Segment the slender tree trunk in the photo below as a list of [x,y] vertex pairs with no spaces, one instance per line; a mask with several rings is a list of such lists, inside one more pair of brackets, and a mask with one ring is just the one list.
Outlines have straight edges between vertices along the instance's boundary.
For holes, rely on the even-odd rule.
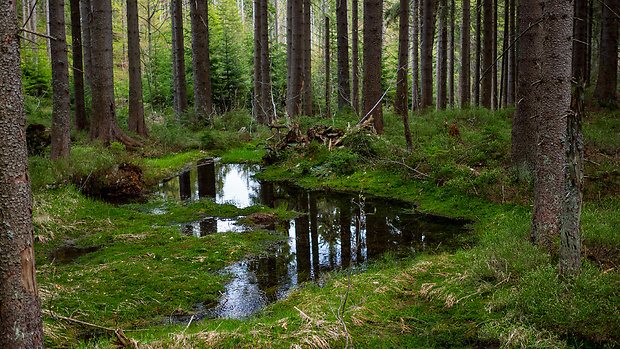
[[337,48],[338,91],[338,107],[339,111],[345,111],[351,104],[351,95],[349,79],[349,66],[348,43],[348,22],[347,18],[348,14],[347,7],[347,0],[336,0],[337,28]]
[[449,7],[449,17],[448,48],[448,71],[447,75],[448,79],[448,104],[450,108],[454,108],[455,90],[455,62],[454,58],[455,40],[455,20],[456,22],[455,13],[455,0],[450,0]]
[[84,61],[84,78],[86,85],[92,89],[92,76],[91,53],[91,34],[92,12],[91,0],[80,0],[80,4],[82,31],[82,42]]
[[128,48],[129,84],[129,101],[128,124],[128,129],[144,137],[148,136],[148,131],[146,127],[144,113],[143,103],[142,80],[141,68],[139,31],[138,18],[138,5],[137,0],[127,0],[127,26]]
[[71,151],[70,136],[71,114],[69,76],[68,69],[69,65],[68,61],[65,26],[64,0],[49,0],[48,4],[50,9],[50,35],[56,39],[50,41],[52,68],[53,106],[51,138],[50,157],[52,161],[56,160],[61,157],[65,157],[69,156]]
[[74,128],[79,131],[88,128],[88,121],[86,115],[85,103],[83,66],[82,43],[82,37],[80,15],[80,0],[71,0],[70,3],[72,40],[73,64],[73,76],[74,98]]
[[469,107],[470,101],[470,82],[471,84],[470,73],[471,68],[470,61],[470,0],[463,0],[462,7],[463,5],[463,15],[461,33],[461,67],[459,79],[460,91],[460,100],[462,109]]
[[34,348],[43,348],[44,344],[41,305],[36,278],[33,232],[32,205],[27,151],[24,126],[26,122],[23,93],[19,43],[19,33],[17,9],[15,2],[11,0],[0,0],[0,31],[2,55],[0,55],[0,100],[0,143],[2,147],[0,151],[0,211],[3,218],[0,227],[0,246],[2,253],[0,260],[0,334],[0,347],[9,349]]
[[330,67],[331,63],[330,50],[330,42],[331,44],[330,35],[330,19],[326,14],[324,18],[325,30],[324,55],[325,55],[325,100],[327,111],[326,110],[327,118],[331,118],[331,71]]
[[[516,45],[514,43],[510,49],[509,47],[508,56],[509,54],[508,63],[507,90],[507,104],[511,105],[515,103],[516,79]],[[508,41],[511,45],[515,39],[516,26],[515,17],[515,4],[516,0],[509,0],[510,5],[509,14],[509,24],[510,28],[508,32]]]
[[[311,64],[312,60],[311,39],[311,4],[310,0],[303,0],[304,14],[303,13],[304,36],[304,57],[303,62],[304,66],[303,73],[303,114],[311,117],[313,113],[312,102],[312,87]],[[348,71],[348,64],[347,66],[347,73]]]
[[548,250],[554,252],[554,239],[560,235],[561,220],[565,194],[565,179],[567,124],[567,113],[570,113],[572,39],[573,9],[571,0],[543,0],[544,7],[542,33],[541,74],[541,102],[539,106],[540,114],[537,136],[536,174],[531,236],[532,241],[543,246]]
[[534,136],[537,131],[537,121],[539,117],[540,89],[538,85],[541,76],[540,55],[542,50],[541,29],[539,22],[542,16],[541,0],[519,0],[519,18],[520,48],[518,52],[518,61],[519,73],[517,77],[517,100],[512,129],[512,165],[515,169],[520,180],[525,181],[533,178],[536,160],[536,145]]
[[112,8],[110,0],[102,0],[92,2],[92,73],[92,114],[90,132],[90,138],[99,140],[106,144],[113,142],[121,142],[130,148],[140,144],[125,134],[118,125],[116,114],[114,91],[113,56]]
[[412,39],[411,55],[412,65],[412,81],[411,85],[412,97],[412,111],[420,109],[420,95],[419,91],[420,87],[419,80],[419,35],[420,31],[419,28],[420,0],[411,0],[412,14],[412,31],[411,35]]
[[474,102],[475,107],[480,105],[480,81],[482,45],[481,46],[482,30],[482,0],[477,0],[476,21],[476,31],[475,52],[473,88]]
[[287,14],[286,18],[287,38],[287,88],[286,109],[289,116],[294,115],[292,114],[293,108],[292,104],[294,99],[293,90],[294,77],[293,76],[293,58],[292,54],[293,50],[293,3],[299,0],[287,0]]
[[491,65],[492,81],[492,91],[491,110],[498,110],[498,85],[498,66],[494,63],[499,54],[497,54],[498,48],[498,0],[493,0],[493,14],[492,27],[493,25],[492,34],[492,61]]
[[599,72],[594,93],[594,95],[601,105],[614,109],[618,107],[617,90],[618,64],[618,46],[619,42],[618,31],[618,15],[620,11],[618,11],[618,0],[603,0],[602,12],[601,33],[599,56],[599,65],[598,63]]
[[192,34],[193,77],[194,105],[194,111],[201,121],[211,116],[213,112],[210,60],[209,45],[209,33],[208,2],[205,0],[190,0],[190,11]]
[[586,67],[584,81],[585,79],[585,87],[590,87],[591,83],[592,56],[593,32],[593,13],[594,5],[593,0],[588,1],[587,32],[587,37],[586,60]]
[[188,103],[186,79],[185,68],[184,45],[182,0],[171,0],[172,53],[173,61],[173,88],[174,110],[176,120],[180,120],[181,114],[185,113],[188,107]]
[[482,81],[481,92],[482,96],[481,101],[482,106],[488,109],[492,109],[493,86],[492,69],[491,65],[493,64],[493,41],[494,35],[493,31],[494,27],[493,22],[493,0],[483,0],[483,26],[484,24],[483,39],[482,66]]
[[372,117],[374,122],[374,128],[378,134],[383,134],[383,111],[381,98],[382,96],[381,79],[383,31],[383,0],[364,0],[364,21],[363,38],[364,42],[363,55],[363,74],[362,99],[363,107],[362,107],[364,118]]
[[359,85],[359,40],[358,27],[359,29],[358,20],[358,0],[352,0],[352,53],[351,57],[352,65],[352,104],[353,110],[356,115],[359,115],[360,108],[359,101],[359,92],[360,94]]
[[587,0],[574,0],[574,25],[573,54],[572,72],[574,81],[584,81],[586,64],[587,42],[587,21],[588,11]]
[[271,76],[270,72],[271,66],[270,60],[269,39],[268,10],[268,0],[261,0],[262,9],[260,14],[261,16],[261,59],[261,70],[262,68],[261,76],[262,80],[261,89],[261,97],[266,119],[269,123],[273,118],[273,110],[271,100]]
[[436,74],[437,78],[436,82],[437,86],[436,105],[436,110],[442,110],[446,109],[447,101],[447,32],[448,34],[447,25],[447,0],[439,0],[438,17],[437,60],[437,69]]
[[303,0],[291,0],[292,27],[291,34],[291,55],[288,63],[291,69],[291,81],[287,87],[290,89],[291,97],[287,103],[289,117],[298,116],[301,112],[302,95],[303,81],[302,77],[303,73],[303,37],[304,33],[303,26]]
[[421,55],[421,108],[425,108],[433,104],[433,55],[434,27],[433,0],[422,0],[422,32]]
[[257,120],[258,124],[264,125],[268,124],[268,121],[262,99],[262,84],[263,80],[262,75],[262,59],[261,36],[262,31],[261,27],[262,23],[262,2],[265,0],[254,0],[254,83],[253,106],[254,118]]
[[[400,0],[399,31],[398,59],[397,83],[394,110],[397,115],[408,116],[409,97],[408,90],[408,68],[409,38],[409,0]],[[408,122],[405,127],[408,128]]]

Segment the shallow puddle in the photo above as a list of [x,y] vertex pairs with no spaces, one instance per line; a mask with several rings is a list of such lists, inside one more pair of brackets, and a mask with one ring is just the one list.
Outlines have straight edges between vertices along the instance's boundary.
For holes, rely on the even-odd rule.
[[[232,203],[241,208],[258,204],[300,212],[300,216],[288,222],[282,232],[289,236],[266,256],[247,261],[241,261],[226,268],[225,272],[232,276],[220,303],[210,310],[197,307],[195,317],[213,317],[241,319],[250,316],[269,303],[287,297],[288,291],[303,282],[318,279],[322,273],[343,268],[354,267],[390,252],[394,258],[409,257],[418,252],[453,249],[470,240],[471,236],[466,226],[470,221],[439,216],[413,213],[414,204],[403,201],[326,191],[307,191],[291,185],[256,180],[252,176],[261,169],[257,165],[237,164],[222,164],[210,162],[160,185],[156,197],[172,200],[195,200],[206,197],[214,198],[218,203]],[[243,227],[235,225],[233,221],[214,218],[208,218],[199,222],[191,222],[179,227],[184,233],[200,237],[208,234],[227,231],[243,231]],[[190,321],[183,317],[172,321]],[[211,183],[204,182],[208,178],[212,179]]]

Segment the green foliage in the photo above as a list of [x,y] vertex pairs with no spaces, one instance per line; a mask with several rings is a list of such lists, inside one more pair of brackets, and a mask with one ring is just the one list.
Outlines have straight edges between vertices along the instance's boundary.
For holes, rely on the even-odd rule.
[[151,137],[156,140],[164,147],[163,151],[177,151],[182,149],[195,148],[199,146],[199,142],[196,138],[196,135],[190,132],[187,132],[187,126],[183,125],[181,121],[176,121],[173,116],[163,115],[163,122],[152,124],[150,131]]
[[[329,153],[324,163],[311,169],[312,173],[316,176],[324,177],[332,174],[339,175],[345,175],[353,173],[357,167],[359,159],[359,155],[347,149],[337,149]],[[308,165],[302,165],[302,171],[304,171],[304,167]]]

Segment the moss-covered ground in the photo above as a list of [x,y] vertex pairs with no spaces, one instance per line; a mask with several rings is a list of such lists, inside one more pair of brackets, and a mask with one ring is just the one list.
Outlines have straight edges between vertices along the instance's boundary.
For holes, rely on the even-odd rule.
[[[386,133],[380,137],[366,130],[349,130],[341,148],[317,144],[275,151],[276,131],[261,129],[253,134],[232,133],[217,120],[208,130],[185,135],[170,124],[166,130],[177,136],[158,137],[159,142],[136,154],[118,147],[105,148],[85,142],[75,147],[71,162],[51,163],[42,156],[31,157],[38,277],[44,310],[47,347],[115,348],[113,329],[122,328],[128,337],[138,342],[140,348],[340,348],[350,346],[360,348],[455,348],[519,347],[523,348],[620,347],[620,211],[618,170],[620,143],[618,119],[593,112],[585,122],[586,150],[586,185],[582,224],[584,248],[582,274],[565,280],[556,275],[556,257],[529,243],[532,184],[518,179],[510,166],[511,111],[459,110],[421,114],[412,118],[415,148],[411,154],[406,153],[401,118],[386,112]],[[282,236],[262,231],[216,234],[200,238],[181,235],[173,223],[192,221],[205,216],[231,217],[270,210],[264,207],[237,208],[205,201],[171,203],[159,202],[114,205],[83,196],[70,179],[125,160],[140,164],[147,184],[177,173],[188,163],[204,156],[221,156],[224,162],[258,161],[267,150],[278,161],[260,175],[267,179],[290,180],[307,187],[363,191],[415,201],[421,211],[475,219],[476,243],[455,252],[419,255],[414,260],[385,257],[356,272],[340,271],[325,276],[319,284],[308,284],[248,320],[210,319],[175,325],[164,324],[163,319],[176,312],[190,313],[197,303],[209,304],[217,301],[227,276],[219,272],[224,266],[262,251]],[[97,251],[82,256],[73,264],[61,265],[48,256],[52,250],[67,243],[80,247],[98,247]],[[345,129],[357,119],[350,114],[332,120],[300,119],[301,131],[318,123]],[[274,213],[283,217],[295,214],[283,211]],[[449,133],[452,123],[460,134]]]

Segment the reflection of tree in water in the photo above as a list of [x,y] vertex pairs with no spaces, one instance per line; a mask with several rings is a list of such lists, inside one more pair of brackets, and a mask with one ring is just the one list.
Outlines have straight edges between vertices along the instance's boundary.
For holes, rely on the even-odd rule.
[[275,300],[280,299],[284,296],[286,291],[293,286],[292,272],[289,268],[295,257],[291,250],[290,245],[285,243],[279,245],[277,249],[268,256],[255,259],[248,263],[248,269],[255,274],[259,288],[265,295],[267,301],[271,302]]

